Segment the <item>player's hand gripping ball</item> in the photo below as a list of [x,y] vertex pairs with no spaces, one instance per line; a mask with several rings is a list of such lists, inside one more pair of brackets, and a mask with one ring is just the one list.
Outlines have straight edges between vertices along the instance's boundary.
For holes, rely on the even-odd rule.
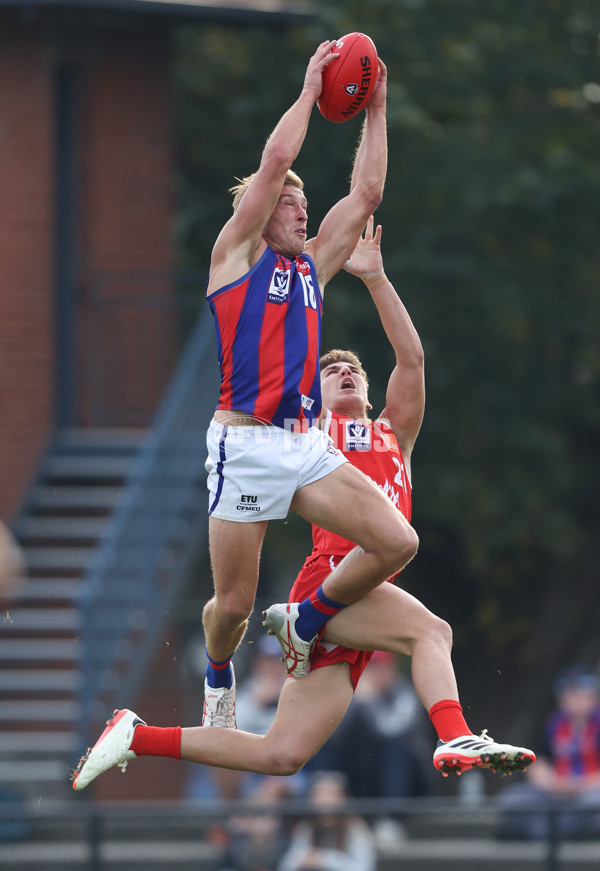
[[322,91],[317,103],[320,112],[328,120],[337,123],[346,121],[353,117],[365,107],[371,97],[377,81],[379,69],[377,52],[373,41],[365,34],[358,32],[348,33],[337,41],[334,50],[340,56],[330,61],[324,68],[322,76]]

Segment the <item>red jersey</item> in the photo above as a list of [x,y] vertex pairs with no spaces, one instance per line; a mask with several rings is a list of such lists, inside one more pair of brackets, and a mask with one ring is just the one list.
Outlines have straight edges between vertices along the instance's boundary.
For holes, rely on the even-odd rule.
[[[324,429],[333,439],[335,447],[340,449],[350,462],[360,470],[382,490],[410,523],[411,517],[411,486],[400,447],[393,431],[387,422],[382,419],[366,424],[338,414],[328,411]],[[342,556],[354,549],[355,544],[333,533],[313,525],[313,550],[309,560],[318,554]]]
[[[411,486],[400,447],[391,427],[382,419],[366,424],[328,411],[325,427],[336,447],[340,449],[351,463],[363,472],[387,495],[409,522],[411,518]],[[335,534],[313,525],[313,551],[306,560],[289,594],[289,602],[300,602],[313,594],[349,551],[356,547],[353,543]],[[361,675],[372,656],[372,652],[321,643],[321,634],[311,655],[311,667],[315,669],[343,661],[348,663],[352,684],[355,689]]]

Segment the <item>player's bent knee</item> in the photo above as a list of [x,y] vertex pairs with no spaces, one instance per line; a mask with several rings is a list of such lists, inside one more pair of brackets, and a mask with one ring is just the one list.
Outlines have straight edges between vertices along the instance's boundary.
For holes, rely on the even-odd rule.
[[307,757],[296,754],[288,755],[283,754],[272,760],[271,773],[278,776],[291,776],[298,773],[308,761]]
[[442,641],[449,650],[451,650],[453,645],[453,631],[450,625],[445,621],[440,618],[437,619],[441,622],[440,633],[442,637]]
[[428,630],[428,637],[435,643],[451,651],[453,643],[453,633],[450,624],[441,618],[434,615],[432,616]]
[[419,538],[416,532],[412,526],[406,527],[406,532],[404,545],[404,549],[408,559],[412,559],[417,553],[419,545]]
[[417,552],[419,544],[419,539],[417,534],[413,528],[408,525],[404,525],[401,530],[400,534],[395,536],[384,550],[384,558],[389,569],[390,574],[397,572],[413,559]]
[[314,749],[310,750],[305,749],[300,744],[294,747],[289,746],[284,749],[278,750],[275,757],[272,761],[273,765],[276,769],[273,773],[284,776],[290,776],[299,772],[306,764],[314,753]]

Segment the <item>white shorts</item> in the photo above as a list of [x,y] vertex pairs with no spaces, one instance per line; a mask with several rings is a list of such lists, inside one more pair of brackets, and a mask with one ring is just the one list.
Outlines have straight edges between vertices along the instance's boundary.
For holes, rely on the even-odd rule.
[[333,445],[331,438],[314,425],[305,432],[293,433],[276,426],[229,426],[218,423],[213,418],[207,433],[208,458],[206,462],[209,494],[209,515],[219,519],[241,522],[255,522],[261,520],[281,519],[287,516],[293,496],[298,489],[329,474],[348,460]]

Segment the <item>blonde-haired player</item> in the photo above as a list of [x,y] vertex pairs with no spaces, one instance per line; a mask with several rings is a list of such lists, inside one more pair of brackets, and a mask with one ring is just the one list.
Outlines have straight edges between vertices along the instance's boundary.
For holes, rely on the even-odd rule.
[[[495,742],[485,734],[474,736],[464,719],[451,660],[452,634],[450,626],[396,584],[384,582],[359,600],[336,613],[319,634],[310,656],[311,668],[302,679],[288,677],[282,690],[274,722],[266,736],[231,729],[175,728],[164,729],[148,726],[130,710],[117,711],[88,757],[82,759],[74,777],[74,789],[82,789],[103,771],[117,764],[122,766],[138,755],[170,756],[213,766],[280,775],[294,774],[315,754],[336,729],[346,711],[360,676],[375,648],[410,657],[414,686],[440,738],[433,757],[434,766],[444,774],[481,766],[505,772],[527,768],[536,758],[531,749]],[[386,390],[386,409],[371,422],[365,373],[355,353],[337,350],[321,358],[324,407],[321,424],[331,431],[349,459],[373,478],[369,486],[382,490],[395,511],[411,514],[411,452],[420,428],[424,407],[424,372],[423,353],[419,337],[404,306],[384,271],[380,248],[381,227],[374,232],[372,219],[346,267],[365,281],[397,360]],[[313,595],[329,572],[353,550],[353,543],[316,527],[313,531],[315,545],[290,594],[292,602],[298,593]]]

